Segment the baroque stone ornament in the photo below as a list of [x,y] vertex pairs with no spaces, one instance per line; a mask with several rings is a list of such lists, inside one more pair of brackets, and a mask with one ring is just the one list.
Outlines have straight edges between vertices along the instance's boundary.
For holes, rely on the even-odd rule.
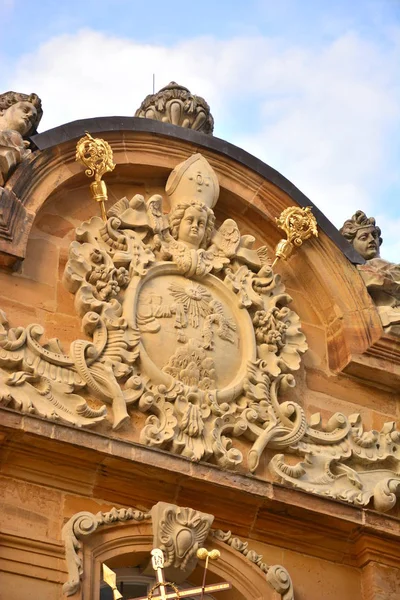
[[200,131],[207,134],[212,134],[214,126],[214,120],[211,114],[209,105],[202,97],[194,95],[186,88],[174,82],[170,82],[167,86],[164,87],[155,94],[148,95],[144,100],[135,114],[136,117],[148,118]]
[[248,543],[241,540],[237,537],[233,536],[230,531],[226,532],[219,530],[212,530],[211,535],[216,539],[230,546],[237,551],[245,556],[247,560],[255,564],[266,576],[267,581],[281,596],[282,600],[294,600],[294,592],[291,578],[287,570],[280,565],[274,565],[270,566],[262,561],[262,555],[257,554],[255,551],[248,548]]
[[151,509],[154,536],[153,545],[161,550],[164,555],[164,569],[174,568],[183,572],[183,578],[188,577],[197,564],[197,551],[204,543],[210,530],[214,517],[189,508],[183,508],[163,502],[159,502]]
[[[105,419],[106,410],[104,406],[97,409],[91,408],[83,398],[73,393],[74,385],[74,377],[70,371],[59,371],[59,377],[52,378],[48,376],[52,365],[41,360],[40,351],[45,358],[47,354],[59,355],[59,365],[53,365],[53,370],[61,369],[62,355],[58,340],[50,340],[36,355],[29,350],[29,346],[34,348],[44,329],[38,325],[33,325],[25,329],[21,328],[9,329],[5,314],[0,310],[0,365],[16,367],[20,366],[23,370],[19,371],[13,370],[12,374],[0,368],[0,406],[5,406],[26,413],[33,413],[45,418],[69,423],[78,426],[92,426]],[[30,368],[36,361],[36,369]]]
[[385,332],[395,335],[400,335],[400,265],[389,262],[380,258],[380,246],[383,242],[380,229],[372,217],[368,218],[363,211],[358,210],[351,218],[346,221],[340,231],[345,238],[350,242],[358,253],[366,260],[366,264],[356,265],[378,310]]
[[[152,568],[156,573],[157,583],[153,591],[161,587],[172,585],[165,580],[172,572],[175,576],[181,571],[179,581],[181,582],[188,578],[196,566],[198,560],[206,560],[202,587],[181,590],[182,597],[201,595],[205,592],[214,593],[232,588],[228,582],[205,585],[205,578],[208,566],[208,559],[217,560],[221,554],[216,548],[210,551],[200,545],[206,541],[217,540],[231,547],[257,566],[265,573],[267,582],[280,594],[283,600],[294,600],[292,580],[286,569],[279,565],[269,566],[262,561],[262,556],[248,548],[248,543],[242,541],[228,532],[210,529],[214,516],[196,511],[193,509],[159,502],[147,513],[130,508],[113,508],[108,512],[95,514],[85,511],[74,514],[63,527],[62,534],[68,571],[68,580],[63,587],[64,595],[71,596],[79,590],[84,576],[84,566],[82,558],[82,547],[85,537],[96,533],[99,527],[115,525],[117,523],[151,521],[153,529],[153,546],[151,562]],[[103,564],[104,579],[116,593],[115,597],[121,597],[116,587],[116,576],[108,566]],[[177,587],[172,584],[176,594]],[[157,542],[161,542],[160,546],[156,547]]]
[[42,116],[41,99],[35,94],[29,95],[10,91],[0,95],[0,186],[4,185],[8,177],[19,163],[30,155],[29,142],[27,138],[35,132]]
[[145,513],[141,511],[130,508],[126,509],[124,508],[118,509],[114,508],[107,512],[100,512],[96,514],[84,511],[75,514],[64,526],[62,530],[62,537],[65,547],[65,553],[69,579],[63,586],[63,593],[69,597],[79,590],[83,573],[83,564],[81,556],[78,553],[82,546],[81,540],[86,536],[93,534],[100,526],[111,525],[119,522],[134,521],[138,523],[151,519],[150,513]]
[[[168,178],[165,189],[171,206],[169,214],[164,214],[162,195],[124,197],[108,209],[106,222],[96,215],[76,229],[76,240],[71,244],[64,274],[65,285],[75,296],[75,306],[87,338],[74,340],[67,351],[57,339],[41,342],[44,331],[40,325],[9,328],[3,314],[0,333],[1,403],[15,409],[80,426],[95,425],[109,418],[114,429],[133,427],[130,414],[136,410],[147,416],[139,432],[141,444],[175,453],[194,461],[211,461],[223,468],[256,471],[266,448],[274,457],[269,463],[270,472],[281,481],[310,492],[364,506],[373,499],[377,510],[390,510],[400,489],[399,433],[391,422],[380,431],[364,432],[359,416],[336,413],[324,425],[317,414],[308,418],[298,401],[281,399],[286,390],[295,385],[294,375],[307,348],[299,317],[290,307],[291,300],[279,275],[273,272],[265,246],[254,250],[254,237],[241,234],[235,221],[228,218],[216,229],[213,209],[219,197],[219,184],[215,173],[204,157],[197,153],[175,167]],[[112,406],[111,416],[106,416],[103,402]],[[242,436],[241,451],[234,441]],[[293,465],[293,454],[301,459]]]

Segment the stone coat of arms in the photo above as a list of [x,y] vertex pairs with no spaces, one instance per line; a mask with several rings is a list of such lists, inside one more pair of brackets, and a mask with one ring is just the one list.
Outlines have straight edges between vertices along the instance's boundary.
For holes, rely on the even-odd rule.
[[[400,490],[399,462],[396,454],[400,436],[393,423],[386,423],[381,431],[364,432],[359,415],[334,414],[325,425],[317,414],[308,421],[303,408],[296,401],[280,401],[281,394],[296,383],[293,376],[307,347],[298,316],[290,307],[291,300],[279,275],[273,272],[265,247],[254,248],[254,237],[241,234],[235,221],[227,219],[217,228],[213,209],[219,197],[219,184],[215,173],[203,155],[195,154],[174,168],[165,184],[166,197],[134,195],[131,199],[123,198],[110,208],[104,218],[93,217],[76,229],[76,240],[71,244],[63,282],[73,295],[86,338],[74,340],[67,352],[58,339],[41,342],[44,331],[41,325],[9,328],[5,314],[0,312],[0,405],[81,427],[95,426],[104,420],[121,433],[135,426],[130,416],[138,411],[148,416],[140,426],[140,440],[143,444],[173,452],[194,461],[209,460],[231,470],[241,464],[254,473],[266,446],[274,451],[268,467],[282,481],[301,489],[364,506],[373,497],[378,510],[391,509]],[[294,454],[301,458],[295,465],[279,452]],[[244,445],[234,442],[239,436],[248,440]]]
[[266,442],[260,442],[271,404],[283,382],[292,385],[290,370],[299,368],[301,354],[307,347],[298,316],[287,306],[291,300],[277,274],[273,274],[265,247],[253,249],[254,237],[241,234],[233,219],[226,219],[217,230],[213,210],[219,195],[218,179],[206,159],[201,154],[195,154],[176,167],[169,176],[165,189],[170,205],[169,214],[164,214],[162,196],[123,198],[108,210],[107,221],[95,216],[77,229],[64,276],[64,284],[75,296],[75,305],[89,340],[75,340],[66,354],[57,339],[41,346],[42,328],[38,325],[8,331],[4,328],[0,359],[2,366],[21,364],[24,370],[5,380],[10,404],[22,406],[18,394],[24,385],[30,388],[30,411],[78,425],[91,425],[106,418],[105,407],[96,407],[73,393],[84,387],[93,395],[112,406],[113,429],[129,426],[129,406],[136,405],[143,413],[150,413],[140,437],[144,444],[168,449],[196,461],[213,457],[219,464],[232,467],[242,461],[241,452],[232,446],[232,437],[245,435],[254,441],[252,461],[255,467]]

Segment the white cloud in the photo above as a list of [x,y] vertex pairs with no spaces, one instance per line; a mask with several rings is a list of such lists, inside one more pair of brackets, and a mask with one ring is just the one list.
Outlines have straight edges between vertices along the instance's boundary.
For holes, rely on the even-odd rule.
[[[264,160],[291,180],[338,226],[359,207],[369,213],[390,214],[391,207],[379,208],[379,197],[388,181],[395,185],[391,143],[400,125],[400,93],[398,85],[399,35],[393,28],[385,44],[365,40],[353,33],[345,34],[321,48],[319,53],[306,47],[290,47],[281,40],[263,37],[242,38],[220,41],[210,37],[187,40],[170,47],[136,43],[132,40],[120,39],[89,30],[54,38],[19,61],[7,89],[36,92],[42,97],[44,108],[42,130],[76,119],[109,115],[133,115],[144,96],[152,91],[152,74],[156,73],[156,89],[174,79],[201,95],[210,103],[217,124],[216,132]],[[397,232],[385,234],[386,256],[399,249],[395,244]]]

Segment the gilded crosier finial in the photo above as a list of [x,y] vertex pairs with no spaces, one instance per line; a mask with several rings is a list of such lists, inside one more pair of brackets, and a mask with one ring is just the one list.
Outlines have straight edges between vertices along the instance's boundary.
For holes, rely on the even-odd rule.
[[76,148],[76,160],[82,163],[86,166],[85,174],[89,177],[94,177],[94,181],[90,184],[90,188],[93,199],[100,203],[102,220],[107,221],[105,202],[108,198],[106,185],[102,178],[106,172],[111,172],[115,167],[113,160],[113,153],[111,147],[105,140],[98,138],[94,138],[87,132],[78,142]]
[[281,239],[278,243],[275,250],[275,259],[272,266],[276,264],[279,258],[286,260],[290,257],[294,249],[301,246],[303,242],[307,240],[312,236],[318,237],[317,222],[311,211],[311,207],[288,207],[281,213],[280,217],[276,219],[277,226],[285,232],[287,239]]

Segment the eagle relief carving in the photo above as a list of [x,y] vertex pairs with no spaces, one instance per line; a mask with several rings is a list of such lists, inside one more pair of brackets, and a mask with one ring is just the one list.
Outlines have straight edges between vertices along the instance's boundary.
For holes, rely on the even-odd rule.
[[[139,435],[143,444],[179,454],[194,461],[211,461],[231,470],[241,464],[254,473],[265,448],[298,455],[302,462],[286,464],[284,454],[275,454],[269,464],[270,470],[282,481],[305,490],[365,506],[373,496],[379,510],[391,509],[400,486],[399,463],[392,449],[400,437],[393,424],[388,424],[379,432],[364,433],[358,415],[334,414],[325,427],[314,415],[309,421],[299,403],[279,399],[283,392],[296,384],[293,376],[307,347],[299,317],[290,307],[291,300],[279,275],[273,272],[265,247],[254,249],[254,237],[241,234],[235,221],[227,218],[217,229],[213,209],[219,197],[219,184],[215,172],[203,156],[196,153],[175,167],[165,184],[171,210],[165,215],[162,195],[125,197],[109,208],[106,222],[96,215],[76,229],[76,240],[71,244],[63,281],[75,298],[75,306],[87,338],[74,340],[67,352],[56,339],[41,344],[42,326],[9,328],[5,314],[0,312],[0,405],[86,428],[107,420],[115,431],[132,427],[131,412],[139,411],[147,416]],[[235,445],[235,437],[247,438],[247,456]],[[378,461],[382,468],[371,470]]]

